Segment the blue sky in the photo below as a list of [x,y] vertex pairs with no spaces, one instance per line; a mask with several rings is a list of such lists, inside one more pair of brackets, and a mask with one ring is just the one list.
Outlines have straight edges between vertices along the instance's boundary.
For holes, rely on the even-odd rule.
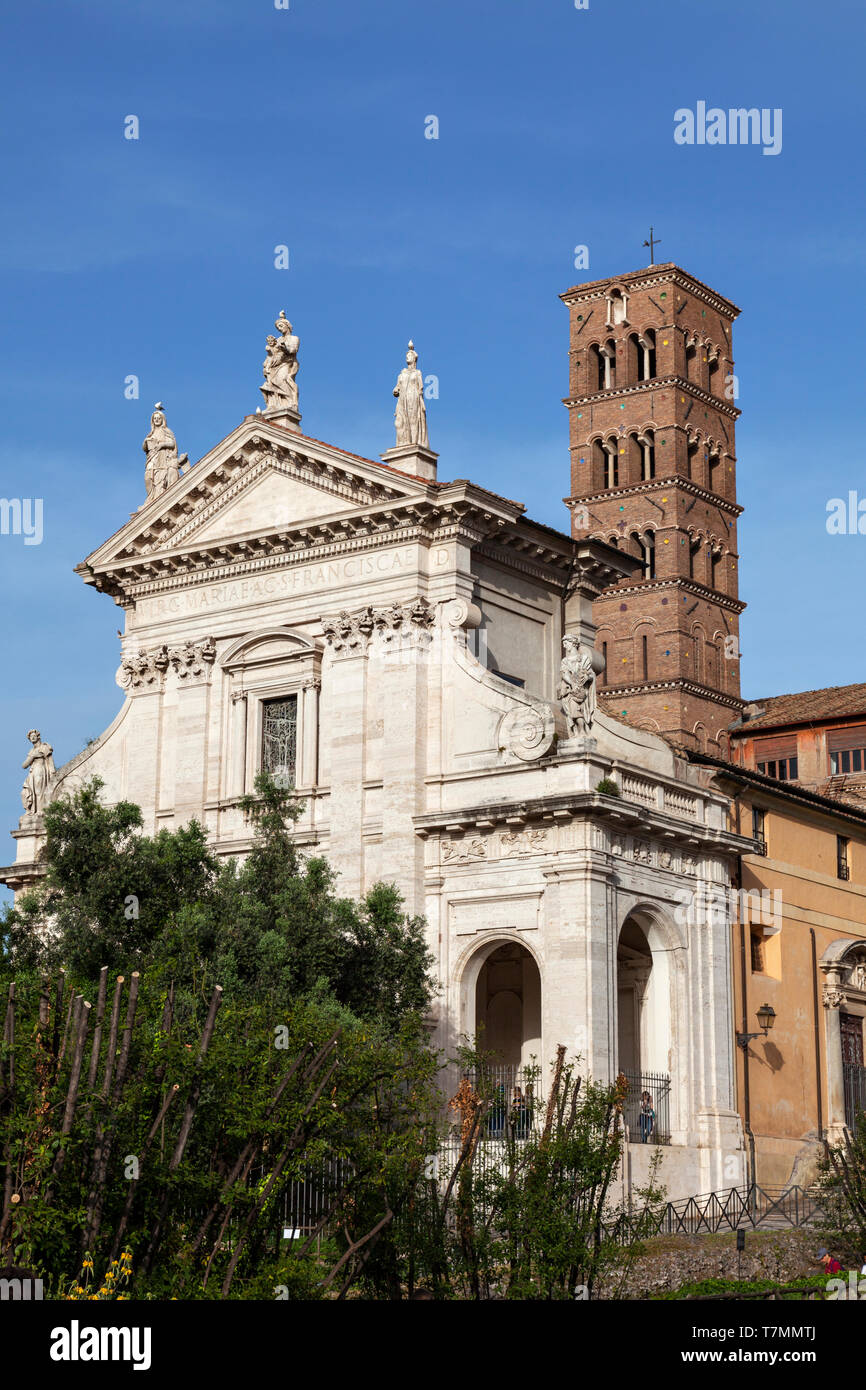
[[[62,763],[109,723],[123,699],[114,681],[122,613],[73,575],[72,567],[120,526],[143,498],[143,440],[154,400],[163,400],[181,449],[196,460],[258,405],[265,334],[284,307],[301,337],[300,400],[306,432],[373,458],[393,443],[391,389],[410,335],[441,388],[427,415],[442,477],[467,477],[526,503],[533,517],[567,528],[567,314],[557,295],[571,284],[643,266],[650,222],[662,240],[657,259],[674,260],[741,306],[734,342],[743,416],[738,428],[741,566],[743,689],[748,696],[863,680],[863,581],[866,537],[826,534],[826,500],[866,486],[857,417],[864,371],[863,5],[847,0],[821,7],[801,0],[730,0],[724,7],[670,0],[590,0],[586,11],[565,0],[438,0],[438,4],[299,0],[278,11],[271,0],[81,0],[73,7],[21,6],[6,18],[0,96],[2,330],[0,334],[0,496],[44,499],[43,544],[0,535],[4,664],[0,734],[0,804],[8,827],[17,822],[26,730],[38,725]],[[783,151],[773,158],[756,147],[677,146],[673,111],[697,104],[783,109]],[[274,269],[275,245],[290,246],[290,270]],[[575,245],[589,246],[589,271],[574,270]],[[123,399],[128,374],[140,377],[141,399]],[[139,117],[140,139],[124,140],[124,117]],[[425,116],[439,118],[439,140],[424,139]]]

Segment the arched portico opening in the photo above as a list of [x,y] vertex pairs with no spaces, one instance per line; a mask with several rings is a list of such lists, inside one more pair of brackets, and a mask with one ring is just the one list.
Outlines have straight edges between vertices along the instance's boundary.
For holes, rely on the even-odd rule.
[[541,1040],[541,980],[539,970],[530,952],[519,942],[507,941],[496,944],[486,951],[478,973],[475,988],[475,1033],[479,1038],[482,1051],[490,1054],[495,1065],[514,1068],[530,1066],[533,1056],[540,1062]]
[[853,1128],[858,1112],[866,1113],[866,938],[838,938],[824,950],[819,963],[825,977],[824,1000],[828,1127],[832,1139],[839,1139],[844,1127]]
[[664,945],[658,925],[648,913],[633,911],[626,919],[620,932],[617,949],[617,1070],[628,1082],[625,1116],[631,1140],[665,1141],[669,1138],[671,1125],[670,1112],[672,1039],[671,1018],[671,987],[668,952]]

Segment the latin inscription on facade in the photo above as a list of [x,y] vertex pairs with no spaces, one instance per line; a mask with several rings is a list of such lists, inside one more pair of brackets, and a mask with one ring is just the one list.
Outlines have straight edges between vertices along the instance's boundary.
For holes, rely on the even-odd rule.
[[164,616],[177,616],[289,597],[306,593],[362,583],[366,580],[414,570],[417,566],[416,548],[407,546],[396,550],[386,550],[373,554],[357,555],[241,579],[234,579],[158,596],[141,598],[137,603],[137,615],[141,621],[149,621]]

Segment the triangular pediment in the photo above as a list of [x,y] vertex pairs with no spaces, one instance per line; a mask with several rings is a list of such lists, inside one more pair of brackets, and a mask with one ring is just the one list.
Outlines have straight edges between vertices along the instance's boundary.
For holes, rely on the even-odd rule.
[[236,539],[246,539],[355,514],[370,508],[428,495],[426,483],[385,466],[252,416],[158,497],[148,500],[113,537],[89,556],[81,570],[95,571],[152,556],[178,552]]
[[370,489],[342,478],[338,484],[330,475],[310,476],[310,463],[301,464],[287,453],[278,451],[261,458],[238,470],[227,487],[220,488],[215,498],[168,528],[159,538],[159,548],[208,544],[214,541],[271,534],[277,529],[294,527],[323,518],[333,518],[371,504],[374,499]]

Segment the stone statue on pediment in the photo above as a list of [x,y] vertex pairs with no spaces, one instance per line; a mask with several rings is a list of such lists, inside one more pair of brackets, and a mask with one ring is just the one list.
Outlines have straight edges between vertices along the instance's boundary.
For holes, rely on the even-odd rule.
[[282,411],[298,412],[299,399],[296,378],[299,368],[298,356],[299,338],[294,332],[283,310],[274,324],[280,336],[268,335],[266,357],[263,365],[264,383],[260,388],[265,398],[267,413]]
[[21,796],[25,812],[33,815],[41,813],[47,803],[56,772],[53,760],[53,749],[51,745],[42,741],[40,731],[31,729],[27,735],[32,747],[22,765],[23,769],[28,770],[28,775],[22,788]]
[[400,372],[392,394],[398,399],[395,412],[396,446],[417,445],[428,448],[428,439],[423,377],[417,366],[418,356],[410,339],[406,359],[406,365]]
[[162,404],[158,402],[151,417],[151,430],[141,445],[146,455],[145,485],[148,498],[159,495],[170,487],[180,477],[180,466],[188,460],[188,454],[178,455],[176,438],[167,424]]
[[564,654],[561,664],[557,696],[566,718],[570,737],[585,736],[590,730],[597,705],[596,692],[596,671],[592,653],[588,647],[581,645],[577,638],[567,634],[563,639]]

